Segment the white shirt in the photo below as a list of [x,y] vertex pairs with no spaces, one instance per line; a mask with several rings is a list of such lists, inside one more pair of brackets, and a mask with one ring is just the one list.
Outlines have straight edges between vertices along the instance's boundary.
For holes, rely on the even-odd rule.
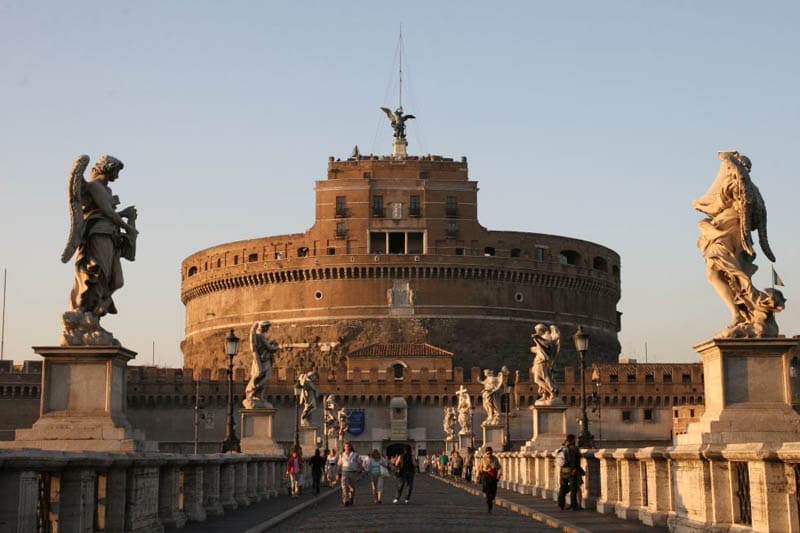
[[339,455],[339,459],[338,464],[343,472],[354,472],[358,470],[359,464],[359,455],[356,451],[352,451],[348,454],[347,452],[343,452]]

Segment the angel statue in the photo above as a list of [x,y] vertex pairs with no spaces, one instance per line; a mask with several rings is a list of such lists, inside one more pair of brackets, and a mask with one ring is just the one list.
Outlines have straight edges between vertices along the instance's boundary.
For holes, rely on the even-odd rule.
[[560,350],[560,331],[554,324],[549,327],[538,323],[534,328],[534,332],[531,336],[532,344],[530,350],[534,355],[531,371],[531,377],[538,387],[539,397],[535,403],[539,405],[550,405],[560,401],[557,397],[558,391],[553,380],[552,371],[555,359]]
[[250,344],[253,357],[251,366],[250,379],[245,390],[245,398],[242,403],[243,407],[249,409],[255,408],[272,407],[263,396],[263,391],[272,374],[274,363],[274,355],[279,349],[279,345],[275,340],[267,338],[267,333],[271,325],[269,321],[255,322],[250,329]]
[[347,410],[342,406],[337,413],[338,428],[340,440],[343,437],[344,433],[348,431],[349,427],[349,422]]
[[459,430],[459,435],[470,435],[472,432],[472,405],[470,396],[468,390],[462,385],[456,392],[458,400],[457,406]]
[[486,420],[482,423],[482,427],[499,424],[499,399],[504,385],[509,373],[508,367],[503,366],[497,376],[492,369],[484,369],[484,379],[477,381],[483,385],[482,396],[483,407],[486,412]]
[[759,190],[750,178],[751,162],[749,158],[735,151],[721,151],[718,155],[721,163],[718,175],[703,197],[693,201],[693,207],[707,216],[698,223],[700,234],[697,243],[705,259],[707,278],[731,312],[731,323],[716,337],[769,337],[778,335],[778,327],[774,315],[785,307],[785,300],[781,292],[774,289],[758,290],[753,284],[751,278],[757,269],[751,232],[758,232],[760,246],[766,257],[774,263],[775,258],[768,241],[766,227],[767,216],[764,202]]
[[303,409],[300,415],[301,423],[303,427],[311,427],[311,415],[317,406],[317,389],[314,383],[313,379],[315,375],[315,371],[310,371],[305,373],[301,373],[298,379],[298,387],[301,389],[299,401]]
[[327,429],[328,436],[335,436],[337,423],[336,416],[336,397],[332,394],[328,394],[324,400],[324,424]]
[[390,121],[394,132],[394,139],[401,141],[406,141],[405,128],[405,122],[410,119],[415,119],[416,117],[410,114],[404,116],[402,106],[399,106],[395,112],[392,112],[389,108],[381,107],[381,109],[386,114]]
[[134,261],[138,231],[135,226],[137,212],[134,205],[116,212],[120,199],[112,193],[109,184],[117,179],[124,166],[120,160],[108,155],[100,156],[92,168],[88,182],[82,177],[89,162],[88,155],[81,155],[73,163],[68,183],[68,198],[70,210],[70,234],[60,260],[66,264],[77,253],[75,264],[75,277],[67,311],[63,315],[61,346],[101,345],[120,345],[111,333],[101,327],[99,320],[108,313],[116,314],[117,310],[112,297],[114,292],[124,285],[120,258]]
[[444,409],[443,428],[447,441],[451,441],[455,439],[455,425],[457,417],[455,407],[445,407]]

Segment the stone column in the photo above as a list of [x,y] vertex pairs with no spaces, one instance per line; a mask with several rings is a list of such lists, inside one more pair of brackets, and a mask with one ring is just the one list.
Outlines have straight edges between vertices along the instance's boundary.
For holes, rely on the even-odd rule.
[[547,482],[542,496],[545,498],[556,500],[560,486],[560,467],[557,466],[555,462],[554,452],[542,452]]
[[[713,509],[713,496],[714,492],[711,478],[710,463],[705,460],[700,450],[689,447],[668,448],[671,468],[673,512],[669,516],[667,522],[671,531],[678,530],[691,530],[700,524],[703,528],[712,523]],[[718,492],[722,488],[721,483],[717,483],[716,487]],[[721,496],[717,491],[717,498]]]
[[251,504],[247,495],[248,489],[248,470],[247,463],[243,457],[238,457],[236,461],[233,463],[234,471],[234,498],[238,507],[245,507]]
[[219,500],[224,510],[229,511],[234,510],[238,508],[238,504],[235,498],[235,463],[227,459],[223,459],[220,469],[219,486]]
[[78,468],[68,468],[62,472],[60,480],[59,525],[59,533],[90,533],[94,532],[95,498],[95,485],[96,475],[94,470],[83,467]]
[[163,533],[163,527],[159,520],[159,467],[163,460],[155,458],[150,459],[138,458],[134,463],[132,467],[127,470],[126,489],[126,520],[125,527],[126,531],[141,533]]
[[666,526],[668,514],[671,510],[671,483],[668,460],[663,450],[650,447],[639,449],[636,453],[636,457],[643,462],[646,469],[646,480],[647,504],[639,511],[639,520],[643,523],[650,526]]
[[268,473],[268,463],[264,458],[260,458],[256,463],[257,471],[257,477],[256,492],[259,499],[268,499],[270,495]]
[[597,501],[600,496],[600,465],[595,456],[595,450],[586,450],[582,455],[581,464],[585,473],[582,500],[582,505],[584,509],[591,510],[596,510]]
[[105,512],[105,531],[108,533],[121,533],[125,531],[125,521],[127,505],[127,470],[132,464],[132,459],[123,456],[122,458],[114,458],[113,462],[106,474],[106,490],[105,497],[106,501]]
[[36,471],[0,469],[0,495],[0,516],[2,520],[0,526],[11,532],[19,532],[36,531],[37,525],[38,475]]
[[790,494],[784,464],[778,461],[748,461],[752,522],[753,531],[792,531],[792,507],[796,507],[795,494]]
[[258,491],[258,469],[259,461],[255,458],[253,458],[245,464],[247,471],[247,488],[246,493],[248,500],[252,503],[259,502],[262,498]]
[[180,528],[184,526],[187,520],[183,508],[185,500],[184,485],[184,481],[181,466],[186,464],[179,461],[171,461],[161,466],[159,482],[159,517],[162,524],[167,527]]
[[642,501],[641,464],[635,456],[635,449],[622,448],[615,450],[613,456],[617,461],[621,492],[619,496],[619,501],[615,506],[615,512],[618,517],[627,520],[638,519]]
[[620,496],[618,488],[619,476],[618,462],[613,455],[613,450],[598,450],[595,455],[599,460],[600,467],[601,491],[600,499],[597,502],[596,511],[605,514],[615,513],[615,505],[619,502]]
[[193,459],[184,469],[184,512],[188,520],[195,521],[205,521],[206,517],[206,512],[203,505],[204,467]]
[[221,502],[221,466],[222,460],[219,455],[206,456],[207,463],[203,466],[203,506],[207,516],[219,516],[225,514]]

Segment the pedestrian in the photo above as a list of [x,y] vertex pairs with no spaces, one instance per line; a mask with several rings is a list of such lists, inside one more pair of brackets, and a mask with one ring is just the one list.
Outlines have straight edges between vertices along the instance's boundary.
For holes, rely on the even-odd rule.
[[468,482],[472,482],[473,475],[474,461],[474,451],[472,447],[467,447],[466,452],[466,456],[464,460],[464,479]]
[[297,449],[296,448],[292,450],[287,466],[286,473],[289,480],[290,487],[289,488],[291,497],[295,498],[299,495],[300,489],[300,478],[302,471],[302,459]]
[[379,450],[375,449],[368,458],[366,470],[369,474],[373,493],[374,503],[378,504],[382,504],[382,495],[384,483],[384,478],[389,475],[387,460],[383,457]]
[[396,464],[398,469],[399,483],[396,497],[392,502],[396,504],[400,501],[403,489],[407,486],[407,493],[403,503],[408,504],[411,496],[416,468],[410,446],[405,445],[403,454],[399,456],[399,459]]
[[326,452],[327,459],[326,468],[326,482],[332,487],[336,486],[337,469],[338,457],[335,449],[332,449]]
[[342,500],[342,505],[347,506],[353,505],[354,501],[356,476],[361,471],[361,462],[358,453],[354,451],[350,442],[346,440],[343,451],[339,456],[337,465],[338,475],[341,482]]
[[448,472],[448,461],[449,459],[445,451],[443,450],[439,457],[439,469],[441,477],[446,477]]
[[318,494],[320,493],[320,484],[324,466],[327,461],[320,454],[320,449],[316,447],[314,455],[309,461],[311,468],[313,490]]
[[451,470],[453,477],[455,481],[459,481],[463,474],[463,459],[458,451],[454,451],[451,463]]
[[486,447],[481,462],[479,478],[486,500],[487,508],[487,512],[491,513],[496,495],[498,482],[501,476],[502,472],[501,466],[498,459],[493,455],[493,451],[491,447]]
[[580,451],[576,444],[576,439],[574,434],[569,434],[561,448],[556,451],[556,463],[560,468],[560,486],[558,494],[558,505],[561,510],[565,509],[566,503],[566,493],[570,492],[570,509],[576,511],[581,509],[577,497],[580,479],[580,462],[581,456]]

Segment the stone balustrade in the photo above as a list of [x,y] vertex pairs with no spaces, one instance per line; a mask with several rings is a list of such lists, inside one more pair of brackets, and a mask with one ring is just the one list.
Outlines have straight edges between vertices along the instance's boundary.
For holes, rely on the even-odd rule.
[[[582,504],[584,508],[649,525],[668,525],[671,531],[704,531],[719,530],[800,532],[798,517],[800,513],[800,441],[771,446],[761,443],[691,447],[679,446],[664,448],[634,448],[583,450],[582,466],[585,472],[582,489]],[[555,463],[555,451],[497,452],[503,471],[501,488],[554,500],[559,490],[559,470]]]
[[45,530],[66,533],[135,531],[140,532],[161,532],[166,527],[181,527],[188,521],[203,521],[208,516],[219,515],[276,495],[281,484],[284,461],[283,457],[251,454],[210,454],[206,455],[77,453],[35,450],[0,450],[0,530],[15,532]]

